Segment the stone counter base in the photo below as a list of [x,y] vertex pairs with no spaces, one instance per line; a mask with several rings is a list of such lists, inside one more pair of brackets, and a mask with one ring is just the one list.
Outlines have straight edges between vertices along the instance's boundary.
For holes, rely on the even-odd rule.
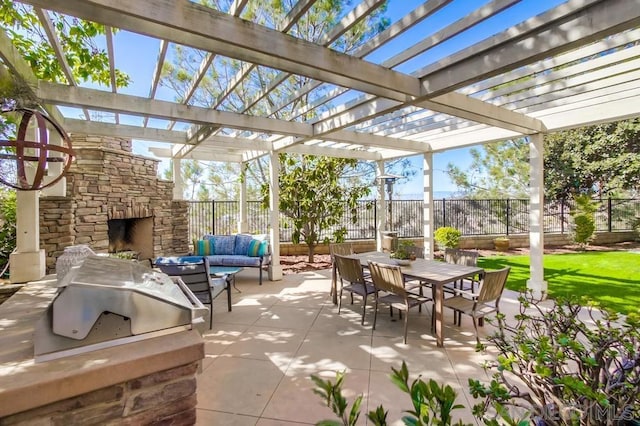
[[97,390],[81,395],[19,413],[0,418],[0,425],[35,424],[68,425],[74,424],[127,425],[169,424],[174,425],[190,425],[195,423],[196,413],[196,374],[199,363],[191,363]]

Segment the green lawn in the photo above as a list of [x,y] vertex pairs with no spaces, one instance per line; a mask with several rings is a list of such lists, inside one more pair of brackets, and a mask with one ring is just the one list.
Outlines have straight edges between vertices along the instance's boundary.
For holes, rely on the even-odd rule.
[[[548,283],[549,297],[568,296],[584,296],[618,312],[627,313],[634,311],[640,311],[640,253],[624,251],[596,251],[590,252],[563,254],[550,254],[544,256],[545,279]],[[479,258],[478,265],[486,269],[497,269],[507,266],[512,267],[506,287],[512,290],[521,291],[526,288],[526,282],[529,278],[529,255],[523,256],[492,256]]]

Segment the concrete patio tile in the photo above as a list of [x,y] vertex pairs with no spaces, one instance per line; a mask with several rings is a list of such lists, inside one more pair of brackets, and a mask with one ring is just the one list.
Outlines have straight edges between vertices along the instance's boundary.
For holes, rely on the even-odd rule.
[[391,374],[393,368],[399,369],[403,361],[406,363],[410,373],[417,375],[421,374],[425,377],[433,378],[437,380],[443,380],[447,378],[456,377],[454,367],[448,358],[445,350],[436,346],[435,341],[432,343],[410,342],[404,345],[401,338],[390,338],[374,336],[372,347],[372,355],[371,370],[384,372]]
[[255,325],[265,327],[276,327],[286,329],[293,328],[301,330],[308,330],[313,323],[320,312],[320,308],[296,307],[286,306],[288,305],[277,304],[260,313],[260,316],[255,323]]
[[[322,420],[337,420],[336,415],[324,403],[323,399],[312,391],[317,385],[310,379],[311,374],[304,376],[299,375],[291,376],[287,374],[276,390],[268,404],[262,416],[284,422],[289,421],[314,424]],[[357,395],[364,395],[363,406],[366,406],[366,397],[369,386],[369,370],[352,370],[346,375],[343,385],[343,395],[350,401],[350,406]],[[335,383],[335,372],[325,371],[327,372],[317,374],[323,379]],[[365,424],[362,417],[358,424]]]
[[260,418],[256,424],[256,426],[289,426],[304,425],[308,425],[308,423],[288,422],[290,421],[276,420],[274,419]]
[[251,326],[244,333],[227,347],[224,353],[225,356],[230,356],[273,361],[278,360],[278,364],[284,360],[292,360],[304,340],[306,332],[300,330],[292,329],[271,328],[258,326]]
[[277,386],[284,376],[284,372],[270,361],[232,357],[219,357],[213,361],[212,365],[197,376],[198,396],[198,403],[197,408],[251,416],[260,416]]
[[255,426],[259,420],[259,417],[233,414],[219,411],[206,410],[202,409],[197,409],[196,426],[209,426],[214,425],[237,426]]
[[[403,359],[407,364],[412,378],[434,379],[440,383],[451,384],[459,395],[459,402],[467,408],[453,413],[454,417],[476,424],[469,410],[476,402],[468,392],[468,379],[472,377],[485,381],[490,379],[480,364],[485,360],[495,358],[496,350],[491,348],[484,352],[475,352],[475,334],[470,318],[464,318],[461,327],[454,325],[452,312],[445,312],[445,348],[438,348],[430,328],[431,308],[410,312],[408,344],[402,342],[403,323],[395,312],[393,322],[389,317],[388,306],[380,307],[377,329],[372,331],[373,309],[368,307],[364,325],[360,324],[360,299],[350,306],[347,298],[340,316],[330,299],[327,278],[315,273],[294,279],[286,275],[282,281],[258,286],[256,282],[246,284],[241,293],[234,293],[234,312],[226,312],[226,305],[217,302],[213,329],[204,335],[206,356],[203,365],[203,373],[198,376],[198,424],[257,424],[263,426],[313,424],[322,419],[337,419],[330,409],[323,406],[320,397],[313,393],[314,384],[310,378],[312,373],[335,382],[336,371],[346,371],[344,393],[351,403],[356,395],[363,394],[364,398],[359,424],[366,424],[366,413],[382,402],[390,412],[391,424],[401,424],[401,412],[410,406],[410,399],[390,382],[391,367],[400,368]],[[516,312],[517,304],[507,298],[502,304],[510,316]],[[482,331],[490,330],[487,324]]]
[[370,354],[371,336],[339,336],[329,333],[310,331],[296,354],[296,358],[287,371],[287,375],[301,375],[305,376],[315,372],[329,371],[331,372],[355,369],[369,369],[370,363]]
[[203,335],[203,339],[205,348],[205,356],[202,367],[204,371],[210,366],[213,361],[227,350],[229,346],[239,339],[241,335],[245,332],[248,327],[247,325],[235,324],[221,324],[214,321],[213,329],[206,331]]
[[341,335],[354,335],[371,336],[371,324],[368,320],[368,316],[365,316],[365,324],[361,326],[361,305],[346,305],[342,307],[340,315],[337,314],[338,309],[336,305],[330,304],[322,308],[320,313],[309,330],[323,333]]

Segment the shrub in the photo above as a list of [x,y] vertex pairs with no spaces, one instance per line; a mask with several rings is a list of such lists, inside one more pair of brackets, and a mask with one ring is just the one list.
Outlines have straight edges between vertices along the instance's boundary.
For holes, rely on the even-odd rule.
[[[640,426],[640,408],[637,399],[640,394],[640,321],[637,314],[622,318],[616,313],[583,306],[574,300],[560,299],[549,307],[548,303],[532,302],[521,297],[519,314],[514,325],[507,324],[504,314],[497,314],[497,331],[487,339],[498,348],[498,354],[495,361],[489,362],[484,367],[494,371],[491,382],[486,385],[475,379],[469,379],[470,394],[483,400],[473,407],[473,415],[487,425],[496,426],[503,424],[522,426],[533,424],[537,426],[567,425]],[[440,385],[432,379],[426,382],[419,378],[409,384],[407,367],[404,361],[400,370],[392,369],[391,381],[410,396],[412,407],[402,419],[405,425],[440,425],[463,424],[461,420],[454,422],[450,412],[465,406],[455,405],[456,393],[449,385]],[[362,395],[356,398],[350,410],[347,401],[342,395],[343,373],[337,372],[336,383],[311,375],[317,387],[313,392],[321,396],[341,421],[324,420],[316,424],[325,426],[352,425],[358,423]],[[382,405],[366,414],[373,425],[387,425],[387,412]]]
[[12,190],[2,190],[0,193],[0,270],[4,268],[9,261],[9,257],[15,248],[16,246],[16,192]]
[[495,362],[487,364],[487,369],[494,369],[493,379],[488,386],[470,378],[469,383],[472,396],[484,398],[484,402],[474,406],[474,415],[489,424],[495,417],[489,413],[489,407],[514,408],[528,412],[535,425],[600,425],[633,424],[634,419],[640,419],[640,408],[637,402],[640,389],[640,322],[636,314],[623,318],[613,312],[601,311],[592,307],[585,308],[574,300],[563,299],[548,307],[521,298],[520,312],[515,325],[509,327],[503,314],[497,316],[498,331],[487,339],[498,348],[499,354]]
[[452,227],[440,227],[435,231],[434,236],[435,241],[439,247],[450,248],[457,248],[462,234],[460,230]]
[[576,206],[571,215],[574,223],[572,234],[573,241],[583,248],[591,242],[595,235],[595,214],[597,207],[588,195],[575,196]]
[[[392,368],[391,380],[398,388],[409,395],[412,403],[412,409],[404,411],[408,414],[402,418],[405,425],[440,425],[444,426],[454,424],[461,425],[465,424],[460,420],[454,423],[451,412],[464,406],[455,404],[457,393],[450,385],[439,385],[435,380],[431,379],[427,382],[423,381],[420,377],[409,384],[409,373],[404,360],[399,370]],[[322,426],[356,425],[360,414],[360,407],[362,400],[362,395],[358,396],[349,411],[347,401],[342,395],[342,385],[344,378],[344,373],[337,372],[336,377],[336,384],[313,375],[311,377],[318,387],[313,392],[322,397],[335,414],[340,418],[341,422],[327,420],[316,423]],[[376,409],[369,412],[366,417],[375,425],[380,426],[387,425],[387,417],[388,413],[381,404]]]

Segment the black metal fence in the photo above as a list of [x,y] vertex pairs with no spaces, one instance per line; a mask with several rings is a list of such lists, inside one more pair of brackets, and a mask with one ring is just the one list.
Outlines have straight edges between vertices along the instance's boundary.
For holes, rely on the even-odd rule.
[[[451,226],[460,230],[463,235],[511,235],[529,233],[529,199],[438,199],[433,202],[434,229],[444,226]],[[196,239],[205,234],[229,234],[237,232],[239,217],[239,203],[235,201],[191,201],[189,209],[189,226],[191,239]],[[640,199],[605,199],[598,202],[598,210],[596,214],[596,231],[628,231],[633,229],[634,222],[640,215]],[[394,200],[388,208],[387,219],[391,221],[391,230],[397,231],[399,237],[423,237],[423,200]],[[346,239],[374,239],[378,216],[377,203],[372,200],[361,200],[354,216],[345,207],[345,213],[336,228],[344,226],[347,230]],[[565,233],[569,231],[570,213],[573,206],[572,202],[546,203],[543,208],[544,233]],[[269,225],[268,211],[257,201],[249,201],[247,208],[248,231],[252,233],[267,233]],[[284,242],[291,241],[292,228],[291,222],[282,216],[280,224],[280,240]]]

